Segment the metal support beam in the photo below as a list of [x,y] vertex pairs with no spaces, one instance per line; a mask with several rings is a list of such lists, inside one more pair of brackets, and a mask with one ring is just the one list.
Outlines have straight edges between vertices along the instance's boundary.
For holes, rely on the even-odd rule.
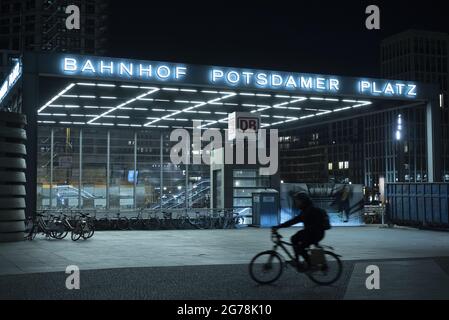
[[189,182],[189,164],[186,163],[185,166],[185,192],[184,190],[185,196],[185,206],[187,210],[189,207],[189,197],[188,199],[189,194],[188,190]]
[[430,183],[441,182],[442,178],[441,165],[441,160],[442,156],[441,151],[441,135],[442,135],[440,111],[438,107],[438,101],[430,101],[427,103],[426,114],[427,146],[427,181]]
[[79,136],[79,180],[78,199],[78,208],[81,209],[82,207],[82,197],[81,193],[82,189],[82,183],[83,177],[82,168],[83,148],[83,129],[80,129]]
[[137,132],[134,132],[134,166],[133,185],[133,208],[136,209],[137,207],[137,192],[136,194],[137,186]]
[[106,178],[106,209],[110,209],[110,164],[110,130],[108,130],[107,133],[107,166],[106,171],[107,169]]
[[163,194],[163,145],[163,133],[161,130],[160,137],[160,210],[162,213],[163,200],[162,198]]
[[53,191],[54,175],[53,177],[54,171],[54,128],[51,128],[50,141],[51,145],[50,152],[50,181],[49,200],[49,207],[52,208],[53,206]]

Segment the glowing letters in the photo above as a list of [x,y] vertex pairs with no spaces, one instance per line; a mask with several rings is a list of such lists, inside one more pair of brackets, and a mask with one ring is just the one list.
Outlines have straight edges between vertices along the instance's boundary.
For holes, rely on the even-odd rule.
[[10,90],[21,76],[22,74],[22,66],[20,60],[19,63],[18,61],[9,75],[8,75],[6,79],[0,87],[0,102],[4,99]]
[[88,59],[81,61],[75,58],[69,58],[65,57],[63,61],[63,72],[67,74],[76,74],[93,76],[111,76],[131,78],[152,78],[158,80],[181,80],[187,73],[187,68],[183,66],[167,64],[148,64],[128,62],[113,60],[98,60]]
[[363,94],[377,95],[388,96],[403,96],[407,97],[412,98],[417,96],[417,85],[408,83],[407,84],[403,83],[391,82],[381,83],[378,81],[368,81],[362,80],[364,81],[359,81],[359,92]]
[[255,72],[231,70],[225,71],[218,69],[212,69],[210,72],[210,80],[213,84],[222,83],[232,86],[255,86],[260,88],[285,89],[300,89],[304,90],[336,92],[340,91],[340,81],[335,78],[324,77],[304,75],[304,76],[299,75],[285,74],[269,72]]
[[[294,92],[350,95],[354,94],[368,96],[417,99],[421,95],[416,84],[402,81],[355,78],[343,78],[332,76],[257,70],[217,67],[204,67],[186,66],[181,64],[160,62],[128,60],[111,58],[72,56],[63,56],[59,63],[63,73],[67,75],[103,78],[113,78],[131,80],[137,80],[153,82],[180,82],[191,85],[209,85],[240,89],[246,88],[253,89],[281,90]],[[0,86],[0,94],[5,94],[5,88]]]

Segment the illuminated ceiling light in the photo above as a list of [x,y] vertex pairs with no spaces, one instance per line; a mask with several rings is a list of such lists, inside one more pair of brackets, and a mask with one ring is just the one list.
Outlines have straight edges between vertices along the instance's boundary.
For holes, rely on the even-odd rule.
[[84,95],[80,95],[79,98],[90,99],[96,99],[96,96]]
[[72,109],[79,108],[81,107],[78,105],[64,105],[64,108]]
[[352,109],[352,107],[343,107],[345,108],[341,108],[333,110],[333,112],[337,112],[344,111],[350,109]]
[[139,87],[140,86],[128,85],[122,85],[119,87],[123,88],[138,89]]
[[53,114],[49,113],[40,113],[39,116],[50,116]]
[[97,106],[84,106],[84,108],[91,109],[98,109],[101,107]]
[[179,89],[177,88],[162,88],[163,91],[179,91]]
[[342,102],[351,103],[355,103],[359,102],[355,100],[350,100],[346,99],[341,101],[344,101]]
[[161,102],[170,102],[170,100],[162,99],[154,99],[154,101]]
[[183,100],[174,100],[175,103],[179,103],[186,104],[191,102],[184,100]]
[[180,89],[181,92],[185,92],[194,93],[199,92],[197,90],[193,89]]
[[291,98],[291,96],[281,95],[277,95],[274,97],[278,98],[282,98],[289,99]]
[[86,115],[78,114],[71,114],[68,116],[75,117],[83,117]]
[[315,114],[318,116],[325,115],[333,112],[331,111],[324,111],[326,112],[322,112]]
[[78,98],[78,95],[61,95],[61,97],[66,98]]
[[66,93],[74,87],[75,85],[76,84],[72,83],[69,85],[58,94],[54,97],[48,102],[38,110],[38,113],[42,112],[45,109],[50,105],[54,103],[57,99]]
[[311,97],[308,99],[312,100],[317,101],[324,101],[324,98],[318,97]]
[[89,121],[89,123],[95,122],[97,120],[110,113],[127,105],[139,99],[152,94],[160,90],[157,88],[153,88],[153,89],[147,92],[125,102],[109,110],[95,118]]
[[228,113],[224,112],[214,112],[215,114],[222,115],[228,115]]
[[271,95],[269,94],[256,94],[256,96],[261,97],[271,97]]
[[65,114],[54,113],[53,115],[52,113],[52,116],[56,116],[61,117],[68,116]]
[[325,98],[325,101],[339,102],[340,100],[339,99],[331,98]]
[[279,121],[281,122],[272,123],[272,127],[273,126],[285,123],[285,121]]
[[150,110],[153,110],[151,111],[160,112],[165,112],[168,110],[164,109],[154,108]]
[[309,115],[298,118],[300,119],[305,119],[315,117],[314,113],[313,115]]
[[200,92],[208,94],[217,94],[220,92],[216,91],[208,90],[203,90]]
[[96,86],[96,84],[94,83],[77,83],[77,85],[84,86]]
[[62,121],[60,121],[59,124],[72,124],[72,122]]
[[104,99],[115,100],[117,99],[117,97],[107,96],[101,96],[100,99]]
[[244,96],[257,96],[253,93],[239,93],[239,95]]
[[61,105],[49,105],[49,107],[54,108],[62,108],[65,106]]
[[114,84],[97,84],[97,86],[102,87],[116,87],[116,85]]
[[73,124],[78,125],[84,125],[87,123],[83,122],[73,122]]

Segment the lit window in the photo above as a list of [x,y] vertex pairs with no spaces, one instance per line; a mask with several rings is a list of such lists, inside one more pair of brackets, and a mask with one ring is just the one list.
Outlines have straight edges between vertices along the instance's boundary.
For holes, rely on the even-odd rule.
[[347,161],[345,161],[344,166],[345,169],[349,169],[349,162]]
[[328,170],[331,171],[333,170],[333,163],[329,163],[328,166]]
[[343,169],[344,167],[344,162],[339,162],[339,169]]

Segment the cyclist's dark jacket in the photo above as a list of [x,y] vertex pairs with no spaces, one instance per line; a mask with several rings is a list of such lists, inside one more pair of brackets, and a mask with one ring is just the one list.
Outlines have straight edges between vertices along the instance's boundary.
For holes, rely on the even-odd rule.
[[325,230],[323,224],[323,217],[325,213],[323,209],[317,208],[313,206],[309,206],[300,213],[299,215],[288,221],[279,225],[278,228],[286,228],[297,224],[301,222],[304,223],[304,230],[314,232],[320,232]]

